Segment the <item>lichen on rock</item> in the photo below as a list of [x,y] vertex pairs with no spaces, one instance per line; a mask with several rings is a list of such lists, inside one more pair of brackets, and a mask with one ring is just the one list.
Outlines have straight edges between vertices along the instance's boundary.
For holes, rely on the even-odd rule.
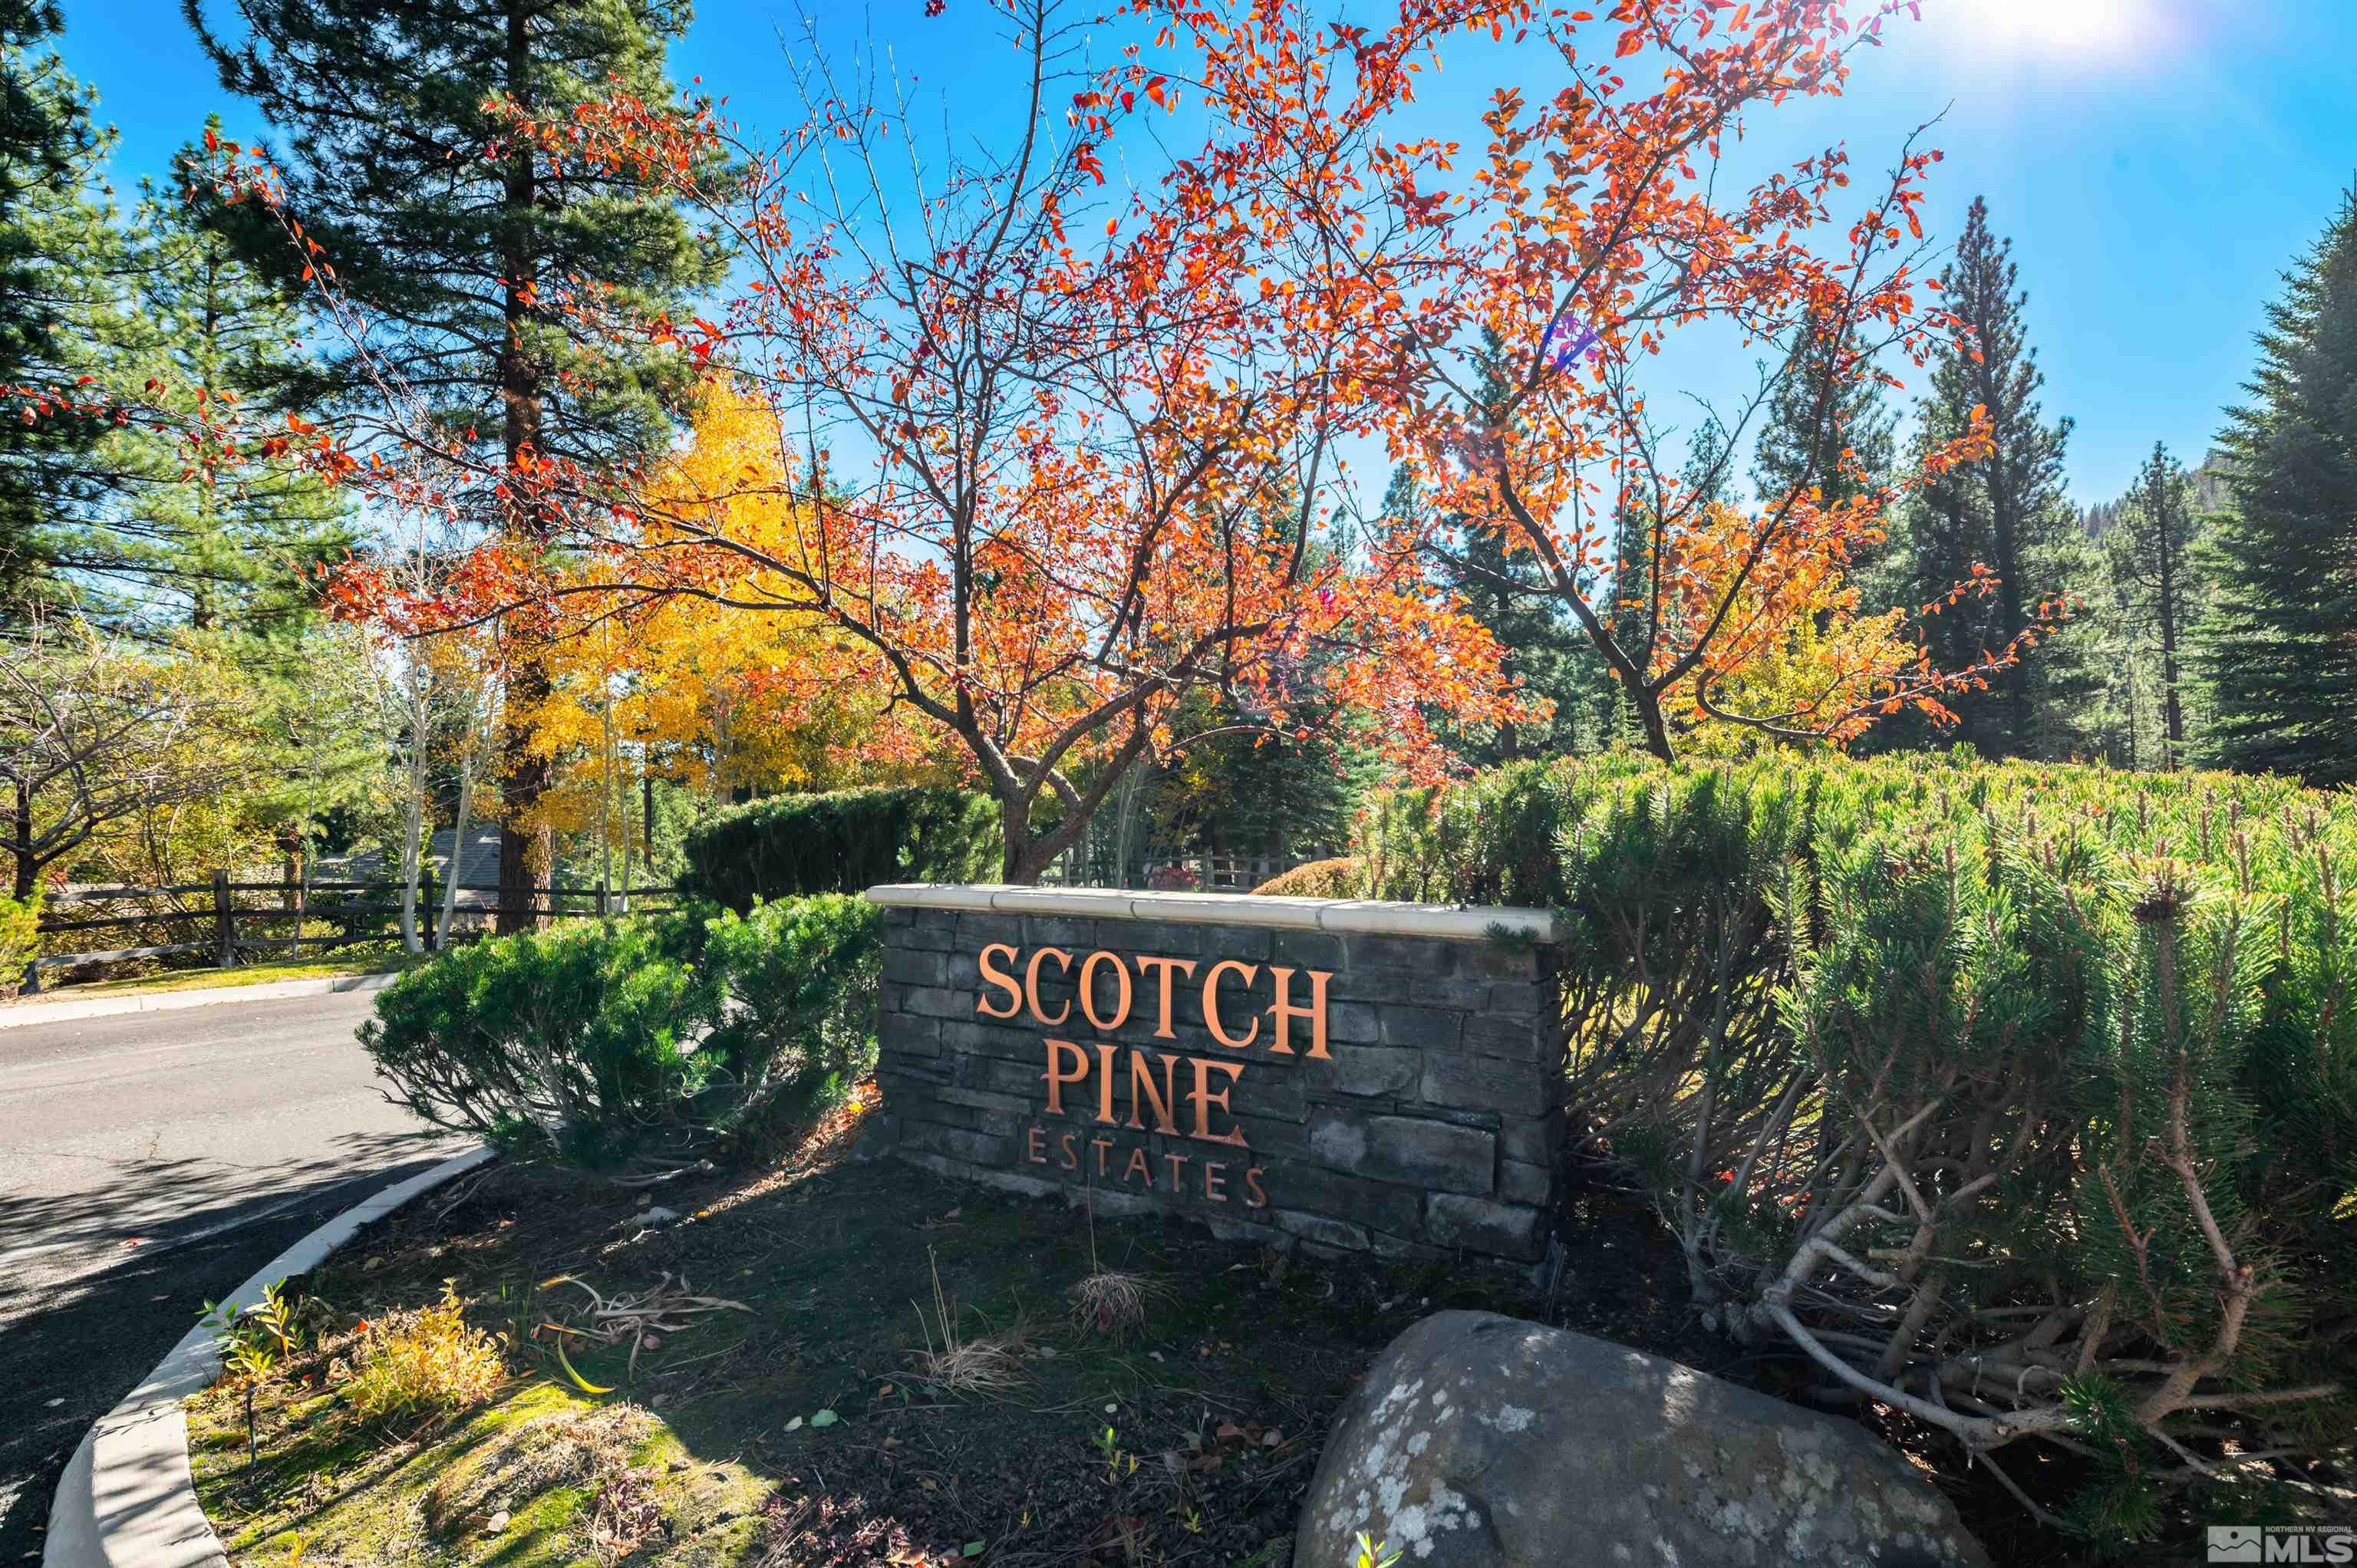
[[1569,1563],[1642,1563],[1672,1568],[1983,1568],[1987,1560],[1943,1498],[1877,1439],[1847,1421],[1792,1406],[1675,1363],[1577,1334],[1482,1313],[1447,1312],[1418,1322],[1387,1347],[1340,1415],[1306,1500],[1295,1541],[1294,1568],[1351,1568],[1361,1532],[1400,1554],[1403,1568],[1557,1568]]

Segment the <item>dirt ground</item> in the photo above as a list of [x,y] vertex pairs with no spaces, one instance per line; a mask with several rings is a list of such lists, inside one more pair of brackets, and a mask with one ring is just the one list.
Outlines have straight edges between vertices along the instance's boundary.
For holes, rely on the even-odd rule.
[[[1782,1364],[1741,1358],[1691,1322],[1679,1262],[1658,1224],[1632,1197],[1601,1187],[1572,1194],[1564,1219],[1571,1256],[1550,1288],[1502,1266],[1313,1260],[1216,1240],[1189,1223],[1097,1219],[1078,1208],[959,1187],[894,1162],[852,1158],[859,1112],[854,1107],[792,1160],[755,1178],[694,1174],[642,1193],[553,1173],[496,1167],[397,1213],[299,1285],[333,1308],[323,1350],[256,1400],[257,1459],[248,1464],[242,1394],[227,1384],[191,1406],[192,1445],[205,1504],[239,1563],[891,1563],[1279,1565],[1333,1412],[1380,1348],[1416,1318],[1448,1306],[1492,1309],[1595,1334],[1770,1389],[1791,1374]],[[468,1301],[469,1320],[503,1336],[515,1380],[487,1407],[439,1427],[405,1431],[358,1423],[335,1390],[350,1324],[438,1299],[447,1279]],[[590,1326],[588,1291],[557,1277],[570,1274],[606,1298],[660,1286],[736,1301],[637,1348],[562,1334],[576,1380],[552,1356],[560,1329]],[[1116,1333],[1074,1316],[1073,1286],[1104,1270],[1140,1277],[1147,1292],[1144,1324]],[[1978,1494],[1965,1495],[1968,1524],[2019,1533]],[[2016,1539],[2000,1562],[2061,1560]],[[955,1373],[980,1368],[1004,1386],[963,1389]],[[966,1349],[956,1362],[935,1361],[952,1334]]]

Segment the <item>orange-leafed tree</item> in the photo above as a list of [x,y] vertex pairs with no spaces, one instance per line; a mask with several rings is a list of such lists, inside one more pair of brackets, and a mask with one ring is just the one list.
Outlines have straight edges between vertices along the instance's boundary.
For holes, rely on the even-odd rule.
[[[1955,324],[1938,304],[1938,280],[1921,271],[1923,178],[1940,154],[1906,144],[1889,170],[1853,190],[1850,156],[1839,145],[1749,180],[1727,162],[1749,122],[1792,99],[1839,93],[1857,49],[1876,40],[1908,0],[1853,13],[1838,0],[1628,0],[1590,11],[1469,0],[1409,0],[1385,30],[1337,27],[1300,48],[1349,61],[1353,87],[1319,110],[1351,198],[1334,210],[1302,209],[1356,256],[1368,289],[1396,300],[1387,425],[1396,456],[1415,467],[1436,517],[1501,535],[1591,640],[1658,756],[1673,757],[1690,725],[1705,720],[1786,736],[1846,740],[1880,715],[1912,706],[1943,719],[1943,694],[1982,683],[2035,640],[2035,631],[1961,668],[1933,668],[1908,623],[1995,584],[1979,572],[1929,603],[1867,622],[1842,582],[1853,560],[1882,538],[1882,515],[1907,489],[1987,448],[1983,421],[1893,478],[1866,474],[1840,425],[1858,387],[1922,357]],[[1385,133],[1429,59],[1467,31],[1513,39],[1519,63],[1543,62],[1532,90],[1498,89],[1483,116],[1479,150]],[[1718,438],[1698,461],[1647,393],[1660,352],[1689,336],[1721,356],[1764,357],[1759,382],[1738,408],[1711,411]],[[1797,449],[1815,456],[1766,493],[1727,501],[1734,454],[1780,394]],[[1798,636],[1820,641],[1834,615],[1865,633],[1814,650],[1822,681],[1744,681],[1746,667]],[[1420,522],[1394,542],[1401,550],[1450,549],[1450,531]]]
[[[888,702],[945,733],[1002,812],[1007,880],[1031,882],[1068,846],[1131,762],[1181,749],[1206,726],[1290,734],[1313,713],[1365,714],[1405,762],[1430,763],[1427,714],[1514,712],[1492,641],[1403,553],[1372,553],[1348,536],[1340,448],[1372,438],[1383,416],[1387,299],[1301,208],[1339,205],[1315,77],[1296,80],[1301,112],[1271,115],[1261,98],[1303,57],[1244,51],[1264,7],[1213,5],[1181,23],[1148,5],[1111,22],[1056,0],[1006,0],[1019,116],[996,152],[928,136],[921,118],[845,85],[865,71],[814,42],[794,65],[808,116],[772,145],[760,145],[708,110],[615,98],[549,122],[516,115],[512,133],[554,164],[589,163],[657,181],[736,242],[744,288],[709,320],[639,322],[586,286],[560,304],[621,339],[647,333],[702,360],[730,397],[763,410],[771,448],[695,478],[540,465],[535,515],[565,518],[556,541],[598,564],[593,581],[558,582],[515,556],[498,556],[439,612],[459,619],[523,597],[577,625],[666,599],[804,621],[872,667]],[[1114,45],[1107,67],[1083,53],[1087,29]]]

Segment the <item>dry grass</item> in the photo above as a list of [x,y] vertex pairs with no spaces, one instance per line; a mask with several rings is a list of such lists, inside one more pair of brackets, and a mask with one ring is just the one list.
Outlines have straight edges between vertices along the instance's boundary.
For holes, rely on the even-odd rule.
[[589,1546],[602,1568],[615,1568],[659,1533],[663,1520],[652,1472],[630,1464],[626,1453],[600,1453],[593,1478],[596,1486],[588,1526]]
[[1120,1337],[1144,1326],[1147,1299],[1158,1288],[1144,1275],[1104,1268],[1099,1256],[1094,1229],[1092,1191],[1084,1196],[1092,1272],[1071,1291],[1074,1322],[1081,1329]]
[[913,1303],[925,1341],[924,1348],[909,1352],[917,1365],[919,1380],[955,1393],[996,1394],[1010,1391],[1024,1381],[1023,1358],[1029,1337],[1020,1324],[974,1338],[961,1338],[957,1326],[957,1311],[942,1288],[936,1260],[932,1268],[934,1321],[928,1322],[923,1307]]
[[1119,1337],[1144,1326],[1147,1298],[1154,1286],[1145,1276],[1118,1271],[1099,1271],[1080,1281],[1071,1291],[1074,1323],[1083,1330]]

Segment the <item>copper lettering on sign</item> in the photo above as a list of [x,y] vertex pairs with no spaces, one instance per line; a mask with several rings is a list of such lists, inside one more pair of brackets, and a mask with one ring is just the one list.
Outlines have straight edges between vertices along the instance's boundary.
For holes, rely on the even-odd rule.
[[[1131,1010],[1133,993],[1128,969],[1116,955],[1103,950],[1091,952],[1082,968],[1080,991],[1082,1010],[1092,1027],[1102,1032],[1110,1032],[1119,1029],[1126,1021]],[[1118,1004],[1112,1018],[1101,1017],[1095,1008],[1095,974],[1101,962],[1111,966],[1118,984]]]
[[985,997],[977,995],[976,1011],[985,1016],[1003,1019],[1015,1017],[1022,1005],[1023,994],[1010,972],[1003,967],[993,968],[993,955],[1004,955],[1006,960],[1011,961],[1018,950],[1010,944],[994,943],[982,948],[978,961],[980,976],[985,985],[1003,990],[1007,995],[1004,1008],[993,1007]]
[[1174,970],[1181,978],[1190,976],[1195,967],[1194,961],[1155,956],[1141,956],[1136,960],[1141,975],[1152,977],[1158,982],[1157,1022],[1155,1033],[1159,1039],[1174,1039],[1172,979]]
[[1035,950],[1025,969],[1024,996],[1034,1021],[1052,1026],[1062,1025],[1071,1015],[1071,1003],[1066,1003],[1057,1015],[1050,1017],[1044,1013],[1039,1000],[1039,975],[1043,961],[1051,958],[1057,960],[1064,972],[1070,973],[1071,955],[1060,949],[1049,947]]
[[[1082,1140],[1079,1132],[1034,1124],[1025,1133],[1022,1160],[1157,1190],[1258,1208],[1267,1205],[1262,1166],[1138,1146],[1145,1137],[1181,1137],[1249,1154],[1249,1138],[1231,1102],[1255,1048],[1287,1057],[1329,1059],[1327,991],[1331,972],[1223,959],[1200,969],[1200,997],[1207,1055],[1179,1054],[1107,1041],[1042,1036],[1045,1116],[1085,1121],[1107,1133]],[[979,1015],[1001,1020],[1025,1014],[1042,1026],[1103,1035],[1150,1022],[1155,1040],[1180,1041],[1179,984],[1196,981],[1200,961],[1093,950],[1079,960],[1063,949],[991,943],[977,954]],[[1052,1015],[1042,1003],[1042,971],[1076,981],[1078,1008],[1065,1001]]]
[[1207,1026],[1213,1038],[1222,1046],[1233,1049],[1248,1049],[1259,1035],[1260,1020],[1254,1015],[1250,1030],[1241,1036],[1230,1035],[1222,1026],[1220,1009],[1219,988],[1222,975],[1232,972],[1246,985],[1251,984],[1258,971],[1258,965],[1229,960],[1217,963],[1206,976],[1203,993],[1203,1010]]

